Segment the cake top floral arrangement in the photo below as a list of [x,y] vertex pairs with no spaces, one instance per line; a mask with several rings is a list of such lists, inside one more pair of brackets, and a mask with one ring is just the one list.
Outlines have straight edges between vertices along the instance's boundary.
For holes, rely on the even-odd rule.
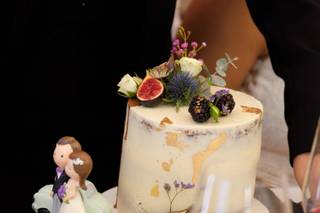
[[217,59],[216,64],[215,72],[211,74],[204,62],[196,57],[199,51],[207,46],[204,41],[200,44],[194,41],[189,42],[191,31],[186,31],[181,25],[178,30],[178,36],[172,43],[171,55],[168,61],[146,71],[146,75],[143,79],[137,76],[124,75],[118,85],[118,93],[127,98],[137,98],[142,106],[149,107],[153,107],[161,103],[163,103],[175,105],[177,113],[180,106],[189,106],[189,111],[193,119],[197,122],[204,122],[212,118],[217,122],[219,116],[224,116],[229,114],[234,109],[235,103],[232,96],[226,88],[218,91],[214,94],[210,94],[210,86],[214,85],[223,87],[227,86],[224,77],[226,77],[229,64],[237,68],[233,62],[239,58],[231,58],[226,52],[225,57]]

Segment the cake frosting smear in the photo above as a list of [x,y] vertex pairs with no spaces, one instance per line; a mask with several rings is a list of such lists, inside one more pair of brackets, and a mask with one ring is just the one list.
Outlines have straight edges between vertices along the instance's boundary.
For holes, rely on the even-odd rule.
[[226,83],[224,79],[229,65],[236,66],[233,62],[238,58],[231,59],[227,53],[225,58],[217,59],[215,73],[210,72],[201,60],[196,59],[197,52],[207,45],[188,41],[191,32],[186,32],[183,28],[179,28],[180,37],[173,42],[170,60],[147,71],[146,76],[142,79],[137,76],[132,77],[128,74],[121,79],[118,92],[123,96],[129,98],[125,123],[117,198],[117,209],[119,213],[190,213],[199,212],[203,213],[212,212],[230,213],[243,212],[250,208],[253,200],[257,164],[260,156],[261,140],[261,126],[263,115],[263,105],[253,97],[241,92],[225,88]]

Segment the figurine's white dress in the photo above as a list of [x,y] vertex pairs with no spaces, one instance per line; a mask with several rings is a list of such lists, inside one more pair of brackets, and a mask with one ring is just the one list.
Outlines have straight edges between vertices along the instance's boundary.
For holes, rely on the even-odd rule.
[[81,188],[77,187],[76,192],[76,194],[74,198],[70,199],[68,203],[64,202],[62,204],[60,209],[60,213],[86,213],[86,212],[82,198],[80,193],[80,189]]

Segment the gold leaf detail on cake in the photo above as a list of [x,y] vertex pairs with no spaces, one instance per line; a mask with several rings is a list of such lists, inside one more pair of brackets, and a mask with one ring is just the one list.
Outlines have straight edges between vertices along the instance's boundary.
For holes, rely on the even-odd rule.
[[153,197],[159,197],[160,193],[159,189],[159,185],[157,184],[155,184],[152,188],[150,192],[150,195]]
[[162,127],[166,126],[164,125],[167,124],[172,124],[173,122],[167,117],[165,117],[161,120],[160,125]]
[[254,107],[245,106],[241,105],[242,108],[244,112],[246,112],[258,114],[262,113],[261,109]]
[[130,107],[128,104],[126,110],[125,124],[123,136],[123,138],[126,142],[127,138],[128,131],[129,121],[130,111]]
[[170,146],[174,147],[182,151],[185,148],[189,146],[187,145],[182,142],[178,140],[178,135],[177,133],[169,132],[168,131],[166,138],[166,143],[169,147]]
[[200,173],[201,169],[201,167],[204,161],[209,158],[209,156],[221,146],[226,140],[226,134],[224,133],[222,133],[208,145],[206,149],[197,153],[192,157],[193,165],[193,172],[192,183],[194,184],[196,183]]
[[191,208],[187,209],[186,209],[178,211],[171,211],[171,213],[188,213],[190,209]]
[[173,159],[169,159],[171,160],[168,162],[164,162],[162,163],[162,167],[164,171],[169,172],[171,171],[171,168],[173,163]]

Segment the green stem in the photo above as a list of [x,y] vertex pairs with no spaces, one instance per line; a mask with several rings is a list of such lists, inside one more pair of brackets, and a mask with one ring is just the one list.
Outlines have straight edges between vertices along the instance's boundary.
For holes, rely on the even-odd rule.
[[170,204],[169,207],[169,213],[171,213],[171,207],[172,201],[171,203],[171,198],[168,191],[166,191],[167,195],[169,199]]
[[174,201],[178,194],[179,194],[183,191],[185,190],[181,189],[180,191],[176,192],[176,193],[170,202],[170,209],[169,213],[171,213],[172,205]]

